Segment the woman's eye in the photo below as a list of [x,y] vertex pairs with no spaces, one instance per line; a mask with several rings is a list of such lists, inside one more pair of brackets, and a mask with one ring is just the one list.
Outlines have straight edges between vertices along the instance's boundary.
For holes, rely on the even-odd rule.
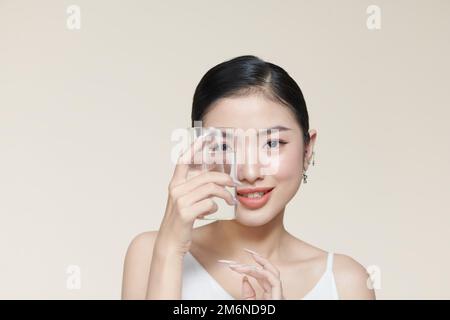
[[280,145],[281,144],[286,144],[286,142],[279,140],[269,140],[267,143],[268,147],[272,149],[274,148],[278,148]]
[[223,152],[225,151],[229,151],[230,147],[226,144],[221,144],[219,145],[218,144],[214,145],[211,149],[211,151],[215,152],[219,151]]
[[279,141],[275,140],[269,140],[268,143],[267,143],[270,148],[275,148],[279,146]]

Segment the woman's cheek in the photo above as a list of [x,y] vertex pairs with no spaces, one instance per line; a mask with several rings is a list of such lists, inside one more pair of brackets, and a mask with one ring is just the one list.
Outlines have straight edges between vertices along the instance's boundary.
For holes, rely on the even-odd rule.
[[300,178],[302,172],[301,169],[302,165],[302,161],[297,152],[287,151],[285,152],[281,152],[275,157],[271,158],[267,166],[265,166],[262,168],[264,175],[271,175],[275,177],[278,182],[280,182],[295,179],[297,172]]

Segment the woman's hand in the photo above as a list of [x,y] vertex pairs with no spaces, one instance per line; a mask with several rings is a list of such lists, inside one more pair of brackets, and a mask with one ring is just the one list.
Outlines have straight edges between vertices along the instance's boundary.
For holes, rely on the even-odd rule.
[[256,253],[252,252],[247,249],[246,251],[250,252],[255,261],[258,263],[258,266],[250,265],[228,265],[231,269],[239,273],[244,274],[242,285],[242,300],[256,300],[256,293],[253,287],[248,280],[247,275],[257,280],[258,283],[263,290],[263,300],[284,300],[282,285],[280,278],[280,272],[269,260]]
[[168,193],[168,198],[165,213],[155,243],[155,249],[159,252],[165,254],[174,252],[183,256],[190,248],[193,225],[196,219],[202,216],[216,212],[218,208],[217,204],[209,197],[213,196],[223,198],[229,205],[234,205],[234,200],[232,195],[223,186],[235,186],[235,183],[227,173],[205,171],[189,179],[187,177],[190,166],[193,162],[193,158],[196,152],[201,149],[206,141],[205,137],[199,137],[178,159],[173,176],[169,184]]

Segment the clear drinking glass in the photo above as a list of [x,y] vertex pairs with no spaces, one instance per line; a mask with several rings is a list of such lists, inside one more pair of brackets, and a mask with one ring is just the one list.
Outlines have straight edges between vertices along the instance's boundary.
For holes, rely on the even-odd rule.
[[[222,172],[230,175],[233,181],[237,181],[236,152],[236,140],[234,128],[216,127],[195,127],[190,129],[191,135],[191,141],[193,142],[201,136],[205,136],[205,141],[202,145],[197,154],[194,155],[194,162],[189,165],[188,179],[205,171],[211,171]],[[212,200],[217,204],[218,208],[216,212],[198,217],[198,219],[207,220],[230,220],[235,219],[236,211],[236,204],[230,206],[223,198],[212,196]],[[230,192],[236,202],[236,187],[225,186],[225,189]]]

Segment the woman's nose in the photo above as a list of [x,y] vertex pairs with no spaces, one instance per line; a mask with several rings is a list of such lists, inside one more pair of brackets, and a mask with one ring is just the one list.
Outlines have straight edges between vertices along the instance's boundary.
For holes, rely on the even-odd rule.
[[254,184],[258,179],[263,179],[261,166],[258,160],[258,156],[254,147],[248,147],[243,150],[241,149],[242,152],[237,156],[237,177],[240,182],[246,181],[250,184]]
[[246,181],[250,184],[254,184],[257,180],[262,179],[263,179],[260,168],[258,164],[253,164],[245,163],[237,166],[238,173],[237,175],[240,182]]

